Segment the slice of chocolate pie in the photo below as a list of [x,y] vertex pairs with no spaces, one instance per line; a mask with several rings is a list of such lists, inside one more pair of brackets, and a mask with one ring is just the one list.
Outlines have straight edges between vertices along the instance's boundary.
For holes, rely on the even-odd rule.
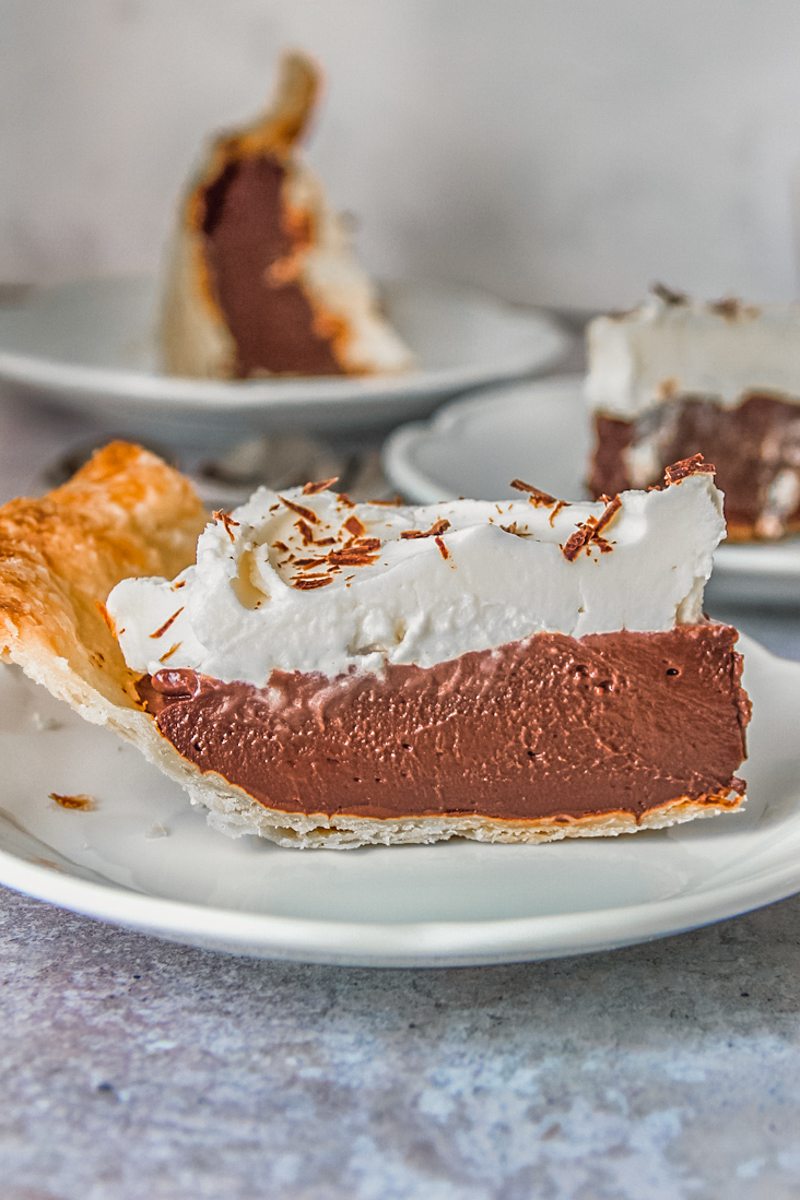
[[279,494],[263,489],[233,513],[217,512],[205,526],[201,508],[185,479],[150,454],[117,444],[103,451],[67,485],[40,501],[17,501],[0,511],[0,643],[6,656],[91,720],[114,726],[209,809],[211,823],[231,834],[256,833],[284,845],[346,847],[372,843],[431,842],[458,835],[486,841],[529,841],[633,832],[739,808],[745,788],[735,774],[744,757],[749,703],[741,686],[735,629],[703,619],[702,598],[714,548],[724,533],[720,498],[709,468],[694,460],[671,468],[664,488],[569,505],[518,481],[519,498],[494,504],[467,500],[420,508],[354,503],[319,484]]
[[321,79],[316,64],[301,54],[290,54],[282,60],[277,91],[272,107],[252,124],[217,137],[182,203],[175,241],[171,251],[163,303],[161,336],[165,369],[173,373],[199,377],[242,378],[272,374],[315,376],[403,371],[411,365],[410,353],[379,311],[374,289],[352,254],[344,226],[328,204],[319,184],[295,150],[314,111]]
[[667,463],[701,452],[717,466],[717,481],[724,493],[729,535],[735,540],[778,537],[800,529],[800,305],[758,307],[731,300],[703,304],[659,286],[644,305],[628,313],[597,318],[589,327],[587,395],[594,421],[596,443],[588,483],[594,495],[656,484]]

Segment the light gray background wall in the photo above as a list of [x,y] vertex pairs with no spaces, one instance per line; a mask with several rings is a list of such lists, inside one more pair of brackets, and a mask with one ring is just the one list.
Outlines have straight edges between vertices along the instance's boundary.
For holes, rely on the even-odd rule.
[[48,280],[88,273],[155,268],[181,182],[206,131],[252,114],[268,89],[279,48],[298,45],[315,52],[327,67],[329,87],[310,151],[337,204],[359,215],[362,256],[381,274],[470,279],[514,299],[591,305],[628,303],[655,277],[708,295],[737,290],[754,298],[789,297],[798,291],[800,212],[800,3],[796,0],[0,0],[0,280]]

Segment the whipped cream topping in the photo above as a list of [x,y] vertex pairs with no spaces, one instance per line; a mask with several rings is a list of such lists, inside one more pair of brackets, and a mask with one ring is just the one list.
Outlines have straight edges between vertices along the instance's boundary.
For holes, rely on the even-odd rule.
[[651,295],[643,305],[627,314],[597,317],[588,328],[589,369],[585,391],[591,409],[628,421],[676,397],[691,395],[711,398],[724,407],[734,407],[752,392],[771,394],[800,404],[800,305],[750,306],[731,299],[709,304],[693,301],[661,291]]
[[172,581],[155,578],[127,579],[115,587],[106,601],[126,661],[133,671],[153,674],[165,668],[189,668],[227,682],[241,681],[264,687],[274,669],[335,675],[352,670],[379,673],[388,662],[430,666],[472,651],[494,648],[544,631],[578,635],[624,629],[658,631],[701,620],[703,588],[710,573],[714,549],[724,535],[722,497],[709,474],[695,474],[663,490],[622,493],[618,503],[561,503],[537,493],[495,503],[464,500],[417,508],[353,503],[331,491],[275,493],[263,488],[231,514],[216,514],[199,538],[196,561]]

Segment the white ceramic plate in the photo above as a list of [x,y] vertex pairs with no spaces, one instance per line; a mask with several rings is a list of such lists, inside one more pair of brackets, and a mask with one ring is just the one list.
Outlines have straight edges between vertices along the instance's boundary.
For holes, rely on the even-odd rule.
[[[425,847],[374,848],[348,852],[284,850],[252,838],[233,841],[209,829],[201,811],[191,808],[183,792],[107,731],[88,726],[10,667],[0,667],[0,760],[4,764],[0,809],[0,882],[84,914],[187,943],[260,956],[345,964],[433,966],[530,960],[610,948],[685,930],[777,900],[800,889],[800,665],[777,659],[745,638],[746,684],[755,703],[746,775],[750,797],[745,811],[658,832],[536,846],[495,846],[459,841]],[[95,811],[64,810],[48,798],[49,793],[88,793],[97,799]]]
[[110,278],[73,283],[33,294],[26,305],[0,310],[0,381],[39,398],[88,414],[116,431],[198,444],[216,444],[260,432],[384,425],[430,412],[443,398],[492,381],[520,377],[548,366],[562,355],[572,340],[551,317],[535,311],[516,309],[472,288],[420,283],[393,284],[383,291],[387,314],[417,356],[418,368],[402,375],[367,378],[276,378],[235,382],[201,381],[160,374],[154,337],[158,302],[156,281],[142,278]]
[[[590,448],[590,428],[579,376],[567,376],[484,390],[474,397],[448,405],[429,423],[404,426],[389,437],[384,452],[384,468],[392,483],[414,502],[429,503],[462,495],[484,499],[500,499],[514,494],[508,483],[518,476],[561,498],[572,499],[586,494],[583,484]],[[796,603],[800,594],[800,536],[773,543],[721,546],[717,552],[709,596],[712,602],[730,600],[766,603]]]

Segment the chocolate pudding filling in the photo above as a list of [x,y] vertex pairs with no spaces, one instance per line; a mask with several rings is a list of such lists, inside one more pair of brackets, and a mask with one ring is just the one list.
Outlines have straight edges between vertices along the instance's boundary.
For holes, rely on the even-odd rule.
[[[643,487],[657,483],[666,464],[699,452],[716,465],[716,482],[725,495],[725,515],[733,536],[779,537],[800,526],[800,405],[770,395],[751,394],[734,408],[726,408],[709,399],[693,397],[671,400],[631,422],[597,414],[594,422],[596,442],[588,485],[593,495],[612,494],[633,487]],[[631,466],[631,454],[639,446],[652,446],[653,470],[645,477]]]
[[203,226],[207,260],[216,297],[237,349],[236,372],[241,378],[265,372],[305,375],[335,375],[344,373],[333,351],[331,340],[320,328],[309,300],[296,278],[296,252],[305,248],[305,230],[294,228],[284,197],[286,170],[277,158],[264,155],[244,158],[230,164],[206,190]]
[[740,684],[741,658],[735,651],[736,630],[710,622],[653,633],[623,631],[574,637],[548,632],[492,650],[473,652],[435,666],[387,665],[382,675],[347,675],[334,680],[318,675],[274,671],[267,688],[216,680],[185,669],[161,671],[140,681],[140,696],[163,736],[190,762],[235,784],[264,806],[284,812],[386,818],[474,815],[511,820],[571,819],[620,812],[641,816],[679,798],[719,803],[744,788],[734,774],[744,758],[750,703]]

